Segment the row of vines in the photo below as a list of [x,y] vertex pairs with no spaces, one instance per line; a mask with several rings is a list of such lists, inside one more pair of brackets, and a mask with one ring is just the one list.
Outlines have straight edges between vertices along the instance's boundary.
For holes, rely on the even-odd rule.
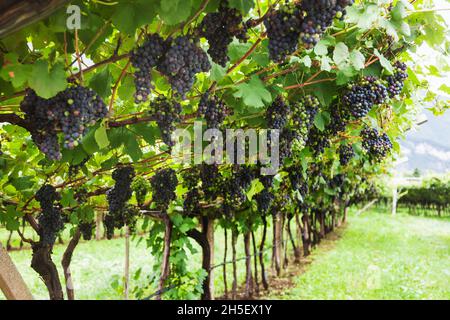
[[409,213],[416,214],[432,215],[433,214],[439,216],[448,215],[450,207],[450,183],[447,181],[434,178],[422,182],[421,185],[405,187],[401,189],[402,195],[398,201],[398,205],[401,207],[407,208]]
[[[155,267],[159,277],[149,277],[148,287],[134,291],[139,299],[158,288],[157,298],[214,298],[214,233],[218,225],[224,228],[233,243],[242,234],[245,243],[248,289],[258,277],[266,290],[269,286],[262,251],[267,248],[266,237],[269,220],[274,233],[273,252],[275,270],[280,274],[282,244],[289,240],[297,261],[346,218],[347,207],[367,201],[375,193],[373,180],[388,171],[399,150],[398,140],[411,128],[422,103],[434,102],[439,92],[450,91],[445,85],[435,90],[429,87],[427,77],[449,69],[446,64],[431,68],[416,64],[414,50],[421,45],[440,51],[447,49],[445,22],[431,1],[312,0],[290,1],[268,0],[144,0],[107,2],[78,0],[71,3],[81,10],[81,29],[67,30],[68,13],[65,8],[40,21],[0,40],[0,222],[32,246],[32,267],[44,281],[51,299],[64,299],[64,290],[51,252],[58,235],[64,228],[71,227],[71,238],[62,262],[66,282],[70,283],[70,263],[81,237],[89,241],[94,232],[96,212],[103,212],[107,237],[111,238],[121,229],[133,233],[143,228],[149,249],[159,263]],[[194,133],[195,121],[203,121],[202,129],[278,129],[280,168],[274,175],[261,174],[268,163],[248,160],[246,164],[230,164],[219,157],[216,148],[212,148],[202,163],[179,163],[170,153],[177,146],[172,134],[178,127]],[[202,270],[188,270],[187,261],[194,250],[191,239],[199,244],[202,252]],[[21,231],[24,222],[35,231],[38,241],[27,238]],[[225,145],[222,137],[217,136],[202,144]],[[251,252],[251,241],[257,230],[263,236]],[[252,255],[260,263],[259,274],[252,271]],[[446,105],[435,102],[433,112],[442,112]],[[74,299],[73,286],[67,285],[67,298]],[[273,137],[265,136],[264,143],[273,147]],[[290,232],[291,222],[297,227],[297,236]],[[234,159],[237,147],[226,151]]]

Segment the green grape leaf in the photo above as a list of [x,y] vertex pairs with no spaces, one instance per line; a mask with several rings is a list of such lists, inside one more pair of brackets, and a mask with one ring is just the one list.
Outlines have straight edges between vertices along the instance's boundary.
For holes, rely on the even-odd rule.
[[376,48],[374,54],[378,57],[381,65],[389,74],[392,74],[394,71],[392,66],[389,60],[382,55]]
[[340,66],[344,63],[349,59],[349,50],[346,44],[342,42],[339,42],[335,47],[333,54],[333,59],[336,64],[336,65]]
[[[112,21],[119,31],[123,32],[130,35],[134,35],[137,28],[150,23],[156,15],[156,11],[157,5],[154,1],[148,1],[140,0],[142,1],[134,2],[129,1],[125,2],[122,2],[118,4],[114,13],[111,17]],[[166,2],[170,2],[169,0]]]
[[352,66],[353,66],[355,70],[360,70],[364,69],[365,65],[365,58],[363,54],[358,50],[353,50],[350,54],[350,62]]
[[67,82],[65,73],[64,69],[64,65],[60,64],[56,64],[51,69],[47,61],[39,60],[33,65],[33,69],[29,81],[29,85],[40,97],[48,99],[55,96],[59,92],[65,90],[67,86]]
[[254,0],[229,0],[228,2],[230,7],[238,9],[245,15],[253,8],[255,4]]
[[106,128],[104,125],[100,125],[96,131],[95,129],[95,140],[100,149],[103,149],[109,146],[110,144],[107,133]]
[[190,15],[192,8],[192,0],[161,0],[160,7],[161,5],[160,16],[164,22],[168,25],[174,25],[182,22],[188,19]]
[[266,88],[261,80],[257,76],[253,76],[248,83],[243,83],[237,86],[237,90],[234,94],[235,97],[242,98],[245,105],[256,108],[261,108],[265,106],[264,102],[270,103],[272,101],[272,97],[270,93]]
[[109,70],[109,66],[107,66],[93,76],[89,83],[89,86],[100,96],[104,99],[111,95],[111,85],[113,80]]

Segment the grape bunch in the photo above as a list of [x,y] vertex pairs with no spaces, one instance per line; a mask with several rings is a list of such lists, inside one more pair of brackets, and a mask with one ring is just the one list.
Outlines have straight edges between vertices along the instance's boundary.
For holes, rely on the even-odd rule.
[[258,178],[261,183],[264,187],[264,188],[269,189],[273,186],[274,176],[270,175],[260,175]]
[[402,91],[404,86],[404,82],[408,77],[406,64],[403,63],[399,61],[398,61],[394,63],[394,74],[391,76],[387,76],[386,80],[388,84],[388,89],[389,95],[392,99],[393,98],[399,95]]
[[292,156],[292,151],[294,143],[299,140],[299,137],[296,131],[292,130],[289,128],[284,128],[281,132],[279,138],[279,153],[280,163],[283,163],[284,160]]
[[211,129],[218,129],[223,122],[226,116],[227,112],[227,108],[225,102],[214,94],[212,97],[208,91],[207,93],[203,94],[200,100],[198,108],[198,117],[203,117],[206,119],[207,127]]
[[146,196],[148,193],[150,189],[150,185],[148,181],[142,177],[138,175],[133,181],[131,185],[131,188],[135,195],[138,206],[142,206],[144,204]]
[[175,200],[176,196],[175,191],[177,187],[178,183],[178,179],[174,170],[169,168],[170,169],[162,169],[156,172],[154,176],[151,179],[151,183],[153,195],[153,200],[162,210],[166,211],[170,205],[171,201]]
[[141,103],[147,101],[153,87],[151,83],[152,79],[152,73],[151,75],[152,68],[156,67],[168,49],[169,41],[166,41],[157,34],[149,34],[144,43],[131,52],[130,62],[135,69],[134,76],[134,80],[136,89],[135,96],[135,103]]
[[361,136],[363,141],[362,144],[363,149],[367,152],[369,156],[373,158],[374,160],[379,161],[383,160],[389,153],[393,147],[392,143],[390,139],[386,133],[380,133],[377,129],[373,128],[365,127],[361,132]]
[[308,139],[308,135],[314,121],[314,119],[318,111],[320,104],[318,100],[315,96],[308,95],[303,97],[299,100],[291,105],[292,115],[291,123],[292,125],[292,129],[296,132],[297,136],[297,142],[299,146],[304,147]]
[[348,164],[355,155],[355,153],[353,147],[350,145],[342,145],[338,148],[339,160],[341,165],[344,166]]
[[112,175],[112,177],[115,181],[115,185],[107,193],[107,199],[109,207],[109,212],[105,217],[104,222],[108,240],[113,237],[115,228],[121,229],[126,223],[126,225],[132,226],[134,222],[133,216],[139,213],[126,203],[132,198],[132,191],[131,186],[135,173],[134,168],[130,166],[125,166],[115,170]]
[[290,111],[289,107],[284,100],[282,96],[278,96],[273,102],[266,110],[265,116],[267,123],[267,127],[270,129],[276,129],[280,130],[284,128],[288,122]]
[[61,159],[61,155],[57,132],[57,124],[50,121],[47,116],[47,110],[50,109],[50,100],[39,97],[33,89],[27,89],[26,94],[20,105],[21,111],[25,113],[25,120],[31,125],[30,132],[34,142],[41,152],[43,152],[50,160],[57,160]]
[[307,146],[310,147],[314,155],[317,156],[323,154],[326,148],[330,147],[331,143],[329,135],[329,132],[325,131],[321,131],[316,127],[314,126],[311,130],[308,139]]
[[275,62],[281,62],[289,55],[297,50],[299,39],[301,26],[303,22],[303,16],[300,7],[296,4],[287,1],[282,4],[278,10],[272,10],[268,15],[264,22],[266,28],[269,41],[268,47],[270,59]]
[[70,164],[69,166],[68,173],[69,177],[73,177],[77,175],[79,172],[85,165],[90,159],[90,156],[83,159],[80,163],[74,164]]
[[258,211],[262,214],[266,214],[269,211],[272,204],[275,198],[274,194],[266,188],[256,195],[255,196],[255,200],[257,204]]
[[188,216],[192,216],[198,214],[200,211],[200,203],[201,197],[198,188],[193,188],[188,191],[185,196],[183,206],[184,213],[188,215]]
[[198,187],[200,180],[200,170],[199,166],[193,166],[182,171],[181,175],[182,179],[183,183],[182,181],[183,186],[190,190]]
[[209,200],[213,200],[217,198],[219,192],[217,187],[220,183],[221,179],[221,175],[218,168],[217,164],[210,164],[202,163],[200,166],[200,178],[202,185],[202,189],[206,199]]
[[91,222],[82,222],[78,226],[84,240],[89,241],[92,239],[93,229],[94,231],[95,225],[95,224]]
[[225,214],[229,213],[229,210],[238,208],[246,201],[247,197],[246,197],[244,185],[240,184],[243,182],[236,178],[234,174],[222,180],[219,187],[221,195],[222,195],[225,206],[224,211]]
[[336,189],[340,189],[343,187],[345,180],[345,176],[342,174],[337,174],[332,178],[328,180],[328,182],[329,188],[334,190]]
[[56,191],[54,187],[50,185],[45,185],[40,188],[36,194],[35,198],[40,204],[42,211],[38,217],[40,242],[45,245],[53,246],[58,235],[60,231],[64,230],[64,219],[63,219],[60,205],[55,205],[54,203],[60,200],[60,195]]
[[350,118],[350,114],[345,110],[341,108],[337,105],[336,104],[331,106],[330,111],[330,122],[327,126],[327,130],[329,131],[331,135],[335,135],[346,130],[347,124],[349,122]]
[[315,46],[327,28],[331,26],[335,18],[343,19],[346,14],[346,7],[351,5],[355,2],[352,0],[302,0],[299,6],[303,19],[300,28],[300,38],[305,48],[311,48]]
[[52,101],[54,108],[47,109],[47,116],[50,121],[59,123],[61,129],[64,134],[64,144],[65,148],[72,149],[77,146],[86,132],[88,126],[92,126],[99,120],[104,118],[109,113],[106,105],[103,101],[92,89],[80,86],[73,86],[58,94]]
[[239,187],[244,190],[250,187],[250,186],[255,178],[255,173],[253,169],[250,166],[246,165],[238,165],[234,171],[233,174],[234,179]]
[[180,104],[174,100],[170,100],[164,96],[158,96],[150,105],[149,114],[154,117],[156,121],[161,132],[163,142],[170,147],[173,147],[175,143],[172,139],[172,134],[176,129],[176,124],[181,122],[181,116],[182,108]]
[[130,232],[134,232],[137,221],[137,217],[138,217],[140,213],[138,208],[134,206],[129,204],[125,204],[123,208],[119,211],[112,214],[107,214],[104,219],[104,224],[106,231],[106,236],[109,240],[113,238],[115,229],[120,229],[125,226],[129,227]]
[[211,69],[211,65],[209,61],[208,56],[198,45],[198,40],[187,36],[180,36],[173,40],[170,47],[165,54],[161,62],[157,66],[157,70],[168,77],[169,82],[174,90],[183,98],[185,98],[186,94],[192,87],[195,81],[195,78],[198,73],[207,72]]
[[360,83],[352,85],[347,93],[343,96],[342,100],[344,107],[348,108],[348,111],[354,118],[359,119],[365,117],[369,112],[374,105],[382,104],[386,101],[388,97],[388,93],[387,89],[380,80],[374,77],[364,77]]
[[126,204],[130,199],[132,195],[132,191],[131,186],[135,173],[134,169],[130,166],[125,166],[115,170],[112,175],[112,177],[115,181],[114,187],[107,191],[107,199],[109,206],[109,214],[113,216],[120,213],[124,208]]
[[201,23],[198,29],[200,36],[204,37],[208,40],[209,46],[208,52],[214,62],[224,67],[225,67],[229,60],[228,53],[228,47],[235,37],[243,41],[247,40],[246,30],[242,22],[243,20],[242,14],[237,9],[228,7],[228,0],[222,0],[220,3],[218,12],[208,13]]
[[292,189],[293,189],[299,192],[302,197],[306,196],[308,192],[308,186],[307,182],[302,173],[302,168],[298,166],[295,165],[287,169],[288,173],[288,176],[291,183]]
[[24,98],[20,105],[21,109],[25,114],[25,121],[30,124],[30,132],[35,143],[40,150],[51,160],[61,160],[61,155],[57,132],[62,131],[64,135],[64,148],[72,149],[79,145],[88,128],[107,115],[108,111],[106,105],[103,101],[92,89],[76,85],[70,87],[59,93],[55,97],[48,99],[44,99],[40,97],[32,90],[28,89]]

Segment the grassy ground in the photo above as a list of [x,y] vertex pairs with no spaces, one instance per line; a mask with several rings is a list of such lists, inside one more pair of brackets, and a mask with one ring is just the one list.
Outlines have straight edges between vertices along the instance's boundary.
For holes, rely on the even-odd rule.
[[304,273],[298,276],[294,282],[294,287],[281,293],[273,294],[270,298],[279,299],[450,299],[450,220],[416,217],[400,214],[395,217],[372,210],[359,216],[351,216],[348,227],[342,232],[339,240],[320,246],[312,255],[313,262]]
[[[76,295],[76,299],[122,299],[123,295],[120,287],[115,286],[123,283],[125,238],[116,238],[118,239],[86,242],[82,241],[77,247],[74,253],[71,266]],[[145,234],[132,239],[130,253],[131,271],[130,288],[132,289],[136,286],[146,286],[147,275],[152,274],[152,268],[154,261],[149,249],[145,246]],[[10,252],[10,256],[18,268],[30,289],[35,299],[48,299],[48,294],[45,286],[37,274],[30,266],[32,253],[30,249]],[[223,263],[224,245],[224,235],[222,229],[218,229],[215,235],[215,264]],[[67,245],[68,231],[66,230],[63,237],[66,241],[66,245],[55,245],[53,259],[58,268],[61,279],[64,286],[63,273],[60,264],[65,249]],[[200,247],[193,241],[193,246],[197,248],[198,253],[188,259],[189,270],[196,270],[201,268],[201,262]],[[222,267],[216,269],[215,278],[216,293],[219,297],[224,291]],[[237,261],[238,281],[243,282],[245,278],[245,260]],[[238,259],[244,255],[243,240],[241,235],[238,239],[237,254]],[[232,265],[227,265],[228,286],[231,287],[232,275]],[[9,233],[4,230],[0,233],[2,243],[5,244]],[[228,240],[228,250],[227,261],[232,259],[231,253],[230,234]],[[270,251],[266,251],[265,255],[266,265],[270,264]],[[14,247],[18,247],[20,240],[15,234],[13,243]],[[141,275],[137,280],[132,276],[140,269],[142,269]],[[267,245],[271,244],[271,231],[267,235]],[[0,300],[5,298],[0,290]],[[28,229],[30,238],[33,233]],[[157,291],[155,288],[149,292]],[[259,244],[259,237],[256,238]]]
[[[408,216],[403,214],[394,217],[371,210],[358,217],[351,216],[348,226],[334,235],[334,240],[325,240],[301,266],[291,266],[285,277],[273,285],[267,297],[278,299],[450,299],[450,219],[439,219]],[[71,268],[73,275],[76,295],[77,299],[122,299],[122,293],[111,284],[121,282],[124,266],[124,239],[121,238],[109,241],[94,241],[81,243],[75,252]],[[30,267],[31,250],[11,252],[11,256],[25,279],[35,297],[39,299],[47,299],[47,291],[42,282]],[[153,259],[141,237],[132,240],[131,251],[131,268],[132,274],[141,267],[144,275],[151,273]],[[216,232],[216,247],[215,264],[221,263],[223,259],[224,242],[222,229]],[[223,291],[222,268],[217,268],[215,274],[216,290],[219,297]],[[201,256],[197,254],[188,261],[190,271],[200,268]],[[238,276],[240,283],[245,279],[245,261],[238,261]],[[56,246],[54,260],[59,268],[64,246]],[[145,285],[146,277],[142,276],[137,280],[132,277],[130,286]],[[242,236],[238,241],[238,258],[243,256]],[[229,287],[231,287],[231,265],[227,265]],[[266,254],[266,266],[270,267],[270,250]],[[268,230],[267,246],[271,243],[271,229]],[[230,246],[227,260],[231,259]],[[0,291],[0,299],[4,298]]]

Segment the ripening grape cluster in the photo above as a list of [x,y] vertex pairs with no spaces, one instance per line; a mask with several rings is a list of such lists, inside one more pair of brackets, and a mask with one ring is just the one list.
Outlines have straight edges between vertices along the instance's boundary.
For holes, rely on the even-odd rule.
[[291,54],[296,51],[300,42],[307,48],[312,48],[319,40],[327,28],[331,26],[335,18],[341,19],[345,16],[346,12],[345,8],[353,4],[354,0],[303,0],[296,3],[288,1],[286,1],[276,10],[271,11],[264,23],[267,30],[269,41],[269,54],[271,59],[276,62],[283,61],[287,55]]
[[136,89],[135,96],[135,103],[141,103],[147,101],[153,87],[151,83],[152,79],[152,76],[151,72],[153,68],[157,66],[163,56],[168,48],[168,43],[161,37],[157,34],[149,34],[147,37],[143,45],[131,52],[130,60],[134,68],[135,68],[134,79]]
[[222,124],[227,114],[227,107],[224,101],[215,95],[211,95],[208,91],[207,93],[203,94],[200,100],[197,113],[198,117],[204,117],[206,121],[208,129],[218,129]]
[[332,105],[330,109],[330,122],[327,126],[327,129],[331,135],[335,135],[346,130],[347,125],[350,119],[350,114],[345,110],[337,105]]
[[268,212],[275,198],[273,193],[269,190],[265,188],[261,192],[254,196],[257,204],[258,210],[260,213],[265,214]]
[[270,129],[276,129],[280,130],[285,127],[289,119],[290,109],[288,105],[284,100],[282,96],[278,96],[273,102],[266,110],[266,115],[265,115],[267,123],[267,127]]
[[302,172],[303,171],[301,167],[297,166],[293,166],[287,169],[288,173],[288,176],[291,183],[292,189],[298,191],[301,196],[304,197],[307,195],[308,191],[308,186],[307,181],[304,176]]
[[56,191],[54,187],[50,185],[45,185],[40,188],[36,194],[35,198],[40,204],[42,211],[38,217],[39,227],[40,242],[45,245],[53,246],[57,237],[58,233],[64,228],[64,219],[63,219],[60,205],[56,204],[55,206],[55,202],[60,200],[60,195]]
[[181,121],[181,116],[182,108],[180,104],[174,100],[171,100],[164,96],[159,96],[151,102],[150,107],[149,114],[154,117],[158,125],[161,132],[162,138],[164,143],[171,147],[174,145],[174,142],[171,135],[176,128],[176,124]]
[[404,82],[408,77],[406,64],[399,61],[397,61],[394,65],[394,74],[391,76],[387,76],[386,80],[388,84],[388,88],[389,96],[392,98],[399,95],[402,91],[404,86]]
[[159,206],[160,206],[161,210],[167,210],[170,204],[176,197],[175,191],[177,187],[178,183],[178,179],[176,173],[173,169],[169,168],[170,169],[164,169],[158,170],[155,174],[151,179],[152,192],[153,196],[153,202]]
[[110,189],[107,193],[107,198],[110,212],[117,212],[121,210],[125,206],[126,202],[130,199],[132,195],[132,191],[131,186],[135,173],[134,168],[130,166],[125,166],[115,170],[112,175],[112,177],[115,181],[114,187]]
[[221,0],[219,7],[218,12],[208,13],[202,21],[198,29],[200,35],[208,40],[209,46],[208,52],[212,60],[223,67],[225,67],[229,60],[228,53],[228,47],[235,37],[242,41],[246,41],[248,37],[246,33],[246,29],[243,23],[243,17],[239,10],[228,7],[228,0]]
[[355,153],[353,147],[350,145],[342,144],[344,145],[339,146],[338,151],[340,164],[343,166],[347,165],[355,155]]
[[138,206],[142,206],[144,204],[146,196],[148,193],[150,189],[150,185],[148,181],[144,178],[140,176],[137,176],[133,181],[131,185],[131,188],[135,195]]
[[365,127],[361,132],[361,136],[363,141],[362,144],[363,149],[367,152],[369,156],[373,158],[374,160],[379,161],[383,160],[389,153],[393,147],[392,143],[390,139],[386,133],[380,133],[377,129],[373,128]]
[[125,204],[125,205],[120,211],[113,214],[107,214],[104,219],[104,224],[106,231],[106,236],[109,240],[113,238],[115,229],[120,229],[125,226],[129,227],[130,232],[134,232],[137,221],[137,217],[138,217],[140,213],[138,208],[134,206],[129,204]]
[[188,36],[180,36],[174,39],[170,47],[167,51],[161,63],[157,67],[158,71],[159,71],[168,77],[169,82],[174,90],[183,98],[185,98],[186,93],[190,91],[195,81],[197,73],[208,72],[211,68],[208,56],[199,46],[198,39],[195,39]]
[[284,128],[281,132],[279,138],[279,153],[280,163],[284,163],[282,162],[287,158],[291,157],[294,143],[300,139],[299,136],[296,131],[293,130],[289,128]]
[[76,176],[79,172],[86,164],[90,159],[90,156],[83,159],[80,163],[74,164],[70,164],[69,167],[68,172],[68,176],[71,177]]
[[130,60],[135,69],[134,79],[136,88],[135,99],[136,103],[146,102],[153,88],[151,83],[152,79],[151,71],[154,68],[166,76],[173,89],[184,98],[187,92],[192,88],[197,74],[203,72],[207,72],[212,68],[207,55],[199,46],[198,40],[187,36],[180,36],[174,39],[170,38],[164,39],[157,34],[150,34],[144,43],[131,52],[131,56]]
[[183,205],[183,209],[185,214],[191,216],[196,215],[199,213],[200,209],[200,204],[201,196],[199,192],[198,188],[193,188],[188,191],[185,196]]
[[202,185],[202,189],[207,200],[214,200],[217,196],[218,192],[217,191],[216,185],[218,185],[221,177],[218,166],[217,164],[210,164],[202,163],[199,170],[200,180]]
[[306,143],[308,139],[308,136],[314,121],[314,119],[319,109],[320,104],[318,99],[314,96],[310,95],[307,95],[302,97],[296,102],[291,105],[292,115],[292,128],[296,131],[297,135],[297,141],[302,148]]
[[92,235],[95,227],[95,224],[91,222],[82,222],[78,226],[84,240],[89,241],[92,239]]
[[250,166],[242,165],[237,165],[234,169],[231,175],[221,180],[219,186],[220,194],[223,198],[222,210],[225,215],[229,216],[234,209],[238,208],[247,200],[246,191],[250,186],[254,178],[254,172]]
[[33,140],[41,151],[51,160],[61,160],[61,155],[57,132],[62,131],[64,135],[64,148],[72,149],[79,145],[88,128],[107,115],[108,110],[102,99],[91,89],[80,86],[71,86],[54,97],[49,99],[40,98],[33,90],[28,89],[25,97],[21,104],[21,109],[25,114],[25,119],[31,126],[31,132]]
[[107,191],[107,199],[109,207],[109,211],[104,220],[105,226],[107,230],[107,236],[110,240],[114,234],[114,228],[121,228],[126,222],[127,210],[127,203],[130,199],[132,195],[131,185],[135,174],[134,168],[130,166],[125,166],[117,169],[113,172],[112,177],[115,181],[114,187]]
[[303,19],[300,31],[300,38],[306,48],[311,48],[319,41],[326,29],[332,25],[334,18],[343,19],[346,14],[346,7],[353,5],[354,0],[301,0],[300,5],[302,11]]
[[301,8],[297,4],[286,2],[281,5],[278,10],[274,10],[270,12],[267,18],[264,22],[269,40],[269,44],[268,46],[270,59],[276,62],[284,60],[286,56],[293,53],[297,49],[299,41],[301,27],[303,20]]
[[348,109],[348,111],[354,118],[359,119],[364,117],[367,115],[374,105],[378,105],[384,103],[388,98],[388,93],[387,88],[383,85],[382,81],[375,77],[365,77],[359,83],[351,85],[349,90],[342,98],[343,105]]
[[313,127],[310,132],[308,139],[307,145],[311,150],[315,156],[319,156],[319,155],[323,154],[326,148],[330,147],[331,143],[329,132],[325,131],[320,131],[317,127]]

